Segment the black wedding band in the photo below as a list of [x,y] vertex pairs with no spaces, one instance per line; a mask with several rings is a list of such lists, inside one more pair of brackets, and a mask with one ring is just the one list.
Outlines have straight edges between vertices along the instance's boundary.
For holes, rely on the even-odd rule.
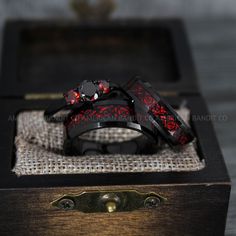
[[124,89],[134,100],[135,107],[138,107],[142,109],[144,113],[148,116],[150,121],[154,127],[158,130],[160,134],[169,144],[173,146],[180,145],[184,145],[192,141],[194,138],[193,134],[190,128],[175,111],[152,87],[150,84],[139,79],[131,79],[124,87]]
[[[64,123],[66,136],[64,147],[65,153],[68,155],[81,155],[94,153],[101,154],[113,154],[117,153],[134,154],[150,154],[156,152],[158,147],[158,137],[156,134],[156,129],[146,121],[141,123],[136,120],[133,108],[128,101],[117,99],[112,99],[110,100],[102,101],[94,103],[91,108],[83,108],[71,114]],[[129,141],[121,142],[114,141],[114,142],[106,144],[102,143],[98,140],[91,142],[81,138],[82,135],[91,131],[108,128],[116,128],[130,129],[139,132],[140,136]],[[130,144],[130,148],[126,148],[129,146]]]
[[65,154],[70,156],[73,155],[82,155],[115,154],[127,155],[127,154],[131,155],[140,154],[152,154],[158,151],[158,144],[154,145],[155,144],[150,143],[147,137],[143,135],[139,136],[130,140],[121,142],[103,143],[92,140],[85,140],[80,138],[76,138],[71,141],[67,139],[64,143],[64,146]]

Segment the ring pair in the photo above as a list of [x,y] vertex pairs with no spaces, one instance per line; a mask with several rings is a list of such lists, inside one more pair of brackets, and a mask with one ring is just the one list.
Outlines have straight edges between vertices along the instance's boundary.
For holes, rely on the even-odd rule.
[[[84,81],[77,87],[64,94],[64,97],[57,105],[51,106],[45,111],[45,119],[49,122],[54,122],[63,121],[66,133],[64,148],[66,154],[71,155],[100,154],[151,154],[156,152],[159,147],[160,140],[165,140],[171,147],[182,146],[192,141],[194,137],[191,130],[187,125],[168,103],[154,90],[150,84],[139,79],[133,79],[121,87],[106,80],[90,81]],[[56,115],[63,110],[67,110],[66,115]]]

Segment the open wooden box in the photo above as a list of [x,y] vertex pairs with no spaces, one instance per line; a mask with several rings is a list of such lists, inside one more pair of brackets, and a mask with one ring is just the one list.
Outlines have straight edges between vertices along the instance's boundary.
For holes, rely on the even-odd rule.
[[[191,112],[191,116],[209,116],[204,100],[199,92],[192,60],[182,22],[177,20],[157,20],[155,21],[118,21],[103,23],[95,23],[81,24],[74,22],[17,21],[7,23],[5,28],[2,63],[2,71],[0,85],[0,103],[2,110],[0,121],[0,138],[1,144],[0,157],[0,201],[1,210],[0,217],[0,235],[167,235],[223,235],[224,231],[230,191],[230,182],[224,162],[210,121],[192,120],[191,124],[197,138],[199,157],[205,160],[205,166],[202,170],[190,172],[162,172],[73,174],[16,176],[12,171],[15,161],[14,138],[16,134],[16,122],[8,119],[23,110],[43,110],[51,102],[61,96],[61,92],[65,91],[79,82],[79,78],[88,79],[102,79],[107,78],[120,83],[124,82],[134,75],[140,75],[152,84],[174,106],[179,106],[184,100]],[[64,195],[79,195],[83,192],[103,194],[124,194],[135,190],[141,193],[151,194],[155,193],[165,201],[156,208],[148,209],[142,206],[134,210],[109,213],[104,212],[84,213],[78,210],[66,210],[54,208],[51,203]],[[97,209],[98,198],[89,198],[91,206]]]

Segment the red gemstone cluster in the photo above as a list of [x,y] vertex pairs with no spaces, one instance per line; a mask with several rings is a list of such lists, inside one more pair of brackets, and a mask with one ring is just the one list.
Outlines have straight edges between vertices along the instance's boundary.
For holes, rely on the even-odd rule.
[[105,94],[109,93],[110,91],[110,87],[109,82],[108,82],[104,80],[101,81],[100,80],[98,86],[100,91],[101,91]]
[[78,103],[80,100],[81,96],[79,92],[74,90],[72,90],[68,91],[68,92],[64,94],[65,99],[68,105],[72,105]]
[[105,80],[95,81],[87,81],[85,80],[77,87],[71,90],[64,94],[64,98],[65,98],[67,104],[70,105],[76,104],[82,101],[92,101],[96,100],[104,94],[108,94],[109,93],[111,88],[110,87],[109,82]]

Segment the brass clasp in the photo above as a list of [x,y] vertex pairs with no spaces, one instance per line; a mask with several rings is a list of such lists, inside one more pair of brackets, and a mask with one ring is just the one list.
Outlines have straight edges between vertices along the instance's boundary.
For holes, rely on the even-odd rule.
[[135,190],[126,190],[124,191],[98,191],[84,192],[80,194],[76,195],[64,195],[58,199],[52,202],[52,206],[65,210],[78,210],[85,213],[106,212],[112,213],[113,212],[124,212],[137,210],[141,208],[153,209],[156,208],[163,203],[166,199],[158,194],[153,192],[146,193],[142,193]]

